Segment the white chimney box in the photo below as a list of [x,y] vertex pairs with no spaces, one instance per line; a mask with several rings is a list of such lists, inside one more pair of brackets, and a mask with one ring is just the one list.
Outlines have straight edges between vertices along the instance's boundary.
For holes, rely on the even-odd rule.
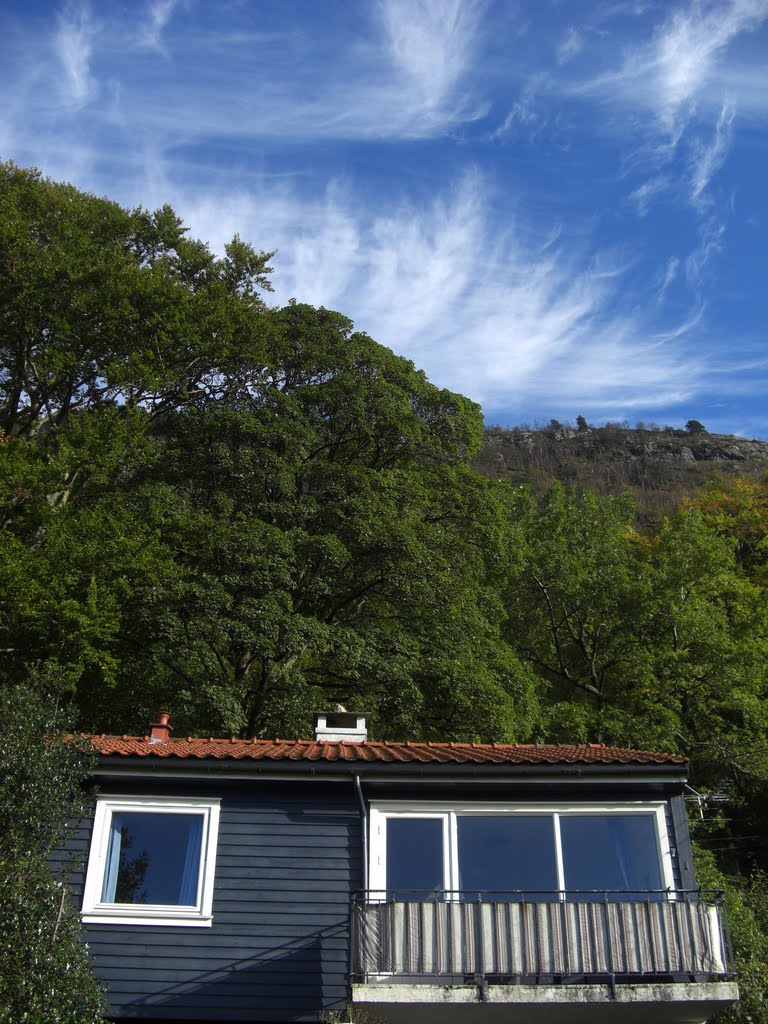
[[314,713],[315,741],[320,742],[365,742],[367,738],[370,714],[362,712],[349,712],[340,706],[338,710]]

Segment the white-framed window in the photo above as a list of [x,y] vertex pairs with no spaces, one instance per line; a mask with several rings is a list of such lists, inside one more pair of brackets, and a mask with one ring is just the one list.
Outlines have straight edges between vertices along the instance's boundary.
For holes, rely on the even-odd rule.
[[105,923],[210,926],[212,922],[212,902],[220,806],[219,799],[120,796],[101,796],[97,799],[92,840],[85,882],[82,916],[85,923]]
[[606,804],[487,804],[457,805],[380,803],[371,807],[370,882],[372,892],[421,899],[442,893],[457,899],[466,893],[498,893],[500,898],[551,899],[573,894],[619,893],[638,894],[658,893],[674,888],[672,854],[666,824],[664,802],[631,801]]

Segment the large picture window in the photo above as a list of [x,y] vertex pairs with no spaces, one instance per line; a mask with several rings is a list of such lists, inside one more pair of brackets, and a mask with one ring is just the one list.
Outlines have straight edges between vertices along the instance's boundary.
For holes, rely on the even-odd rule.
[[84,894],[83,917],[86,922],[210,925],[212,918],[212,898],[219,813],[219,800],[103,797],[98,800]]
[[451,899],[476,893],[496,894],[493,898],[547,900],[578,894],[580,899],[621,897],[625,893],[647,898],[673,887],[671,856],[664,815],[664,803],[637,803],[611,805],[537,806],[476,805],[446,810],[433,805],[409,806],[382,804],[371,809],[371,853],[370,876],[372,890],[408,899],[429,899],[446,892]]

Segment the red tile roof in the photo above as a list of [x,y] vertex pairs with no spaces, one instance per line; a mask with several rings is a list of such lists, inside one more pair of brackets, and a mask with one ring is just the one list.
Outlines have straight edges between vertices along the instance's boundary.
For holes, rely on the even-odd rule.
[[686,764],[684,756],[611,747],[598,744],[576,745],[383,742],[320,742],[305,740],[258,740],[199,738],[176,739],[151,743],[147,737],[98,735],[89,737],[101,755],[108,756],[195,759],[231,759],[261,761],[302,761],[446,764],[510,765],[515,764]]

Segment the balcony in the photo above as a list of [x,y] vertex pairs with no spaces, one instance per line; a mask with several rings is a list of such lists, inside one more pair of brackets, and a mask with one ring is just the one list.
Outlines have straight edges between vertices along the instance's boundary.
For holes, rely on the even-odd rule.
[[557,1022],[598,1021],[628,1023],[646,1021],[652,1011],[655,1024],[693,1024],[726,1007],[738,997],[728,928],[721,894],[699,892],[586,892],[359,893],[352,902],[353,1003],[387,1017],[394,1024],[430,1024],[431,1016],[445,1024],[466,1020],[468,1006],[475,1006],[474,1016],[492,1024],[496,1019]]

